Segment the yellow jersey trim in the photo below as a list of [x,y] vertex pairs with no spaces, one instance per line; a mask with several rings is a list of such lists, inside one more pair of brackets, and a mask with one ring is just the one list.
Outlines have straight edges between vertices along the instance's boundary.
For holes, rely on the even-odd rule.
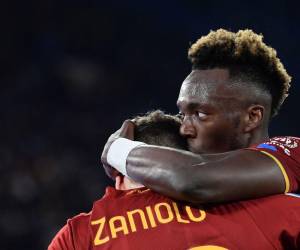
[[287,174],[282,164],[276,157],[269,153],[265,151],[259,151],[261,152],[273,159],[276,163],[280,169],[283,175],[285,182],[285,193],[289,192],[290,188],[290,182]]

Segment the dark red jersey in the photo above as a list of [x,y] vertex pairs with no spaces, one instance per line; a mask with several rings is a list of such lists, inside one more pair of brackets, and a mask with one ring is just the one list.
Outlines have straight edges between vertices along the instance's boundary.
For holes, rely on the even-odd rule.
[[268,140],[264,142],[249,148],[252,149],[257,150],[267,155],[273,159],[277,164],[281,170],[283,174],[286,184],[286,192],[291,192],[300,193],[300,138],[294,137],[287,136],[283,137],[275,137]]
[[195,250],[248,249],[264,250],[273,249],[297,249],[300,245],[299,239],[300,225],[300,198],[287,195],[278,195],[270,197],[203,208],[193,208],[188,205],[179,203],[145,188],[128,191],[119,191],[112,188],[107,188],[105,196],[94,203],[92,211],[87,214],[81,214],[69,220],[67,224],[54,238],[48,249],[121,249],[164,250],[191,249]]

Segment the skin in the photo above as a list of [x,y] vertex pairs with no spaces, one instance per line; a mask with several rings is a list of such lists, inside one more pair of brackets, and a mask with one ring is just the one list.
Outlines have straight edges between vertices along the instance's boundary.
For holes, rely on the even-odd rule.
[[[285,192],[285,183],[281,171],[273,160],[260,152],[241,149],[262,142],[268,138],[268,123],[270,116],[271,97],[267,95],[257,95],[257,91],[243,83],[239,83],[232,80],[228,70],[216,68],[207,70],[193,70],[184,81],[181,87],[177,103],[183,118],[180,133],[187,138],[190,152],[157,146],[143,145],[132,150],[127,159],[127,172],[130,178],[160,193],[175,199],[200,204],[255,198]],[[121,129],[111,136],[106,145],[102,155],[102,160],[106,170],[112,176],[117,173],[107,164],[106,157],[107,151],[110,145],[115,139],[122,137],[133,139],[134,124],[126,120]]]
[[143,185],[136,182],[125,176],[117,175],[115,181],[115,188],[118,190],[127,190],[139,188],[144,187]]
[[263,119],[263,115],[270,116],[262,105],[254,104],[249,105],[249,92],[247,88],[237,86],[231,82],[229,75],[229,71],[225,69],[213,69],[211,70],[194,70],[184,81],[181,87],[177,103],[178,108],[183,116],[183,123],[180,130],[181,134],[187,138],[190,151],[196,153],[219,153],[246,147],[268,138],[267,126],[264,126],[265,121]]

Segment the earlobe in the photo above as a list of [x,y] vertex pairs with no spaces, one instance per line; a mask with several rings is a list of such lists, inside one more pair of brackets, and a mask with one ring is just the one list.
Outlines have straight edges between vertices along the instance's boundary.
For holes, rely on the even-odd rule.
[[264,112],[265,108],[263,106],[259,105],[252,105],[248,108],[245,122],[246,122],[245,125],[244,131],[246,132],[250,132],[261,126],[262,122],[263,122]]

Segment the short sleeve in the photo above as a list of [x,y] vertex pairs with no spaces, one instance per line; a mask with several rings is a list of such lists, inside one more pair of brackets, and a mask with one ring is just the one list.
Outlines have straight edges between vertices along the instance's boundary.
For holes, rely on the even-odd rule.
[[300,138],[287,136],[285,137],[275,137],[268,140],[257,145],[255,145],[247,149],[257,150],[273,159],[276,163],[280,169],[283,175],[286,184],[286,188],[285,192],[295,192],[300,193]]

